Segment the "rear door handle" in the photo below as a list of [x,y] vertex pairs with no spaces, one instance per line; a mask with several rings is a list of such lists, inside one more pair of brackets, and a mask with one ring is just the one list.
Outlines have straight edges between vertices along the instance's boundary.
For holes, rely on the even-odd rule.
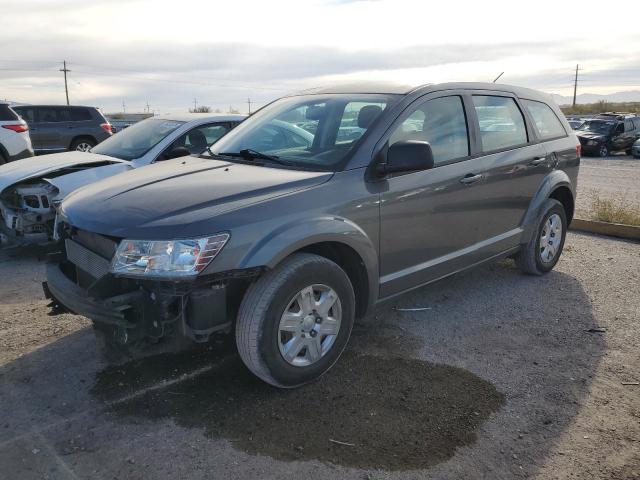
[[480,174],[473,174],[472,173],[468,174],[459,180],[461,184],[462,183],[466,185],[472,184],[482,179],[484,175]]
[[537,166],[543,163],[547,160],[547,157],[545,156],[539,156],[541,157],[536,157],[531,161],[529,163],[530,166]]

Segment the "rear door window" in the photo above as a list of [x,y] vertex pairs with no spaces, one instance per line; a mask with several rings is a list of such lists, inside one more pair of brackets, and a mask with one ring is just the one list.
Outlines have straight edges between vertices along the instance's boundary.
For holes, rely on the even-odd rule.
[[37,119],[38,122],[42,122],[51,123],[60,121],[58,115],[58,109],[54,107],[39,107],[36,109]]
[[634,126],[632,121],[630,120],[632,119],[628,119],[626,120],[625,121],[625,132],[630,132],[634,130]]
[[538,137],[543,140],[567,136],[565,130],[560,121],[549,106],[542,102],[527,100],[522,100],[523,104],[533,121],[533,126]]
[[27,123],[31,123],[35,122],[35,109],[32,107],[15,107],[14,109]]
[[524,145],[528,142],[528,138],[523,115],[514,99],[509,97],[474,95],[473,101],[479,124],[482,149],[485,152],[508,149]]
[[389,145],[402,141],[411,140],[425,141],[431,144],[435,165],[468,156],[469,152],[468,130],[465,113],[461,97],[457,96],[449,96],[429,100],[418,106],[392,133],[389,140]]

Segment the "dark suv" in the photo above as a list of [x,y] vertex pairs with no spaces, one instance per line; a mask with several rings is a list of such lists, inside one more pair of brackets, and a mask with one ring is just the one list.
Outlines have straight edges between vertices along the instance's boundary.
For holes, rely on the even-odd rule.
[[600,114],[587,120],[576,130],[576,134],[582,146],[582,152],[586,155],[596,155],[604,158],[614,151],[624,151],[627,155],[631,154],[632,147],[634,143],[640,136],[640,117],[630,114],[614,112]]
[[[56,312],[68,310],[88,316],[111,343],[123,345],[153,343],[175,338],[205,343],[213,332],[234,332],[239,352],[249,369],[266,382],[281,387],[294,387],[313,380],[330,368],[346,346],[355,318],[362,317],[379,303],[462,270],[500,257],[513,256],[523,272],[540,275],[550,271],[559,259],[573,213],[581,146],[551,97],[529,89],[482,83],[452,83],[417,87],[371,84],[311,91],[277,100],[255,113],[200,156],[175,159],[115,176],[72,193],[60,204],[57,233],[64,242],[55,262],[48,264],[45,292]],[[284,125],[312,133],[305,145],[275,130]]]
[[94,146],[112,135],[112,127],[99,110],[94,107],[78,106],[51,106],[29,105],[27,106],[15,106],[14,109],[29,125],[30,134],[34,150],[38,154],[58,152],[69,150],[88,151]]

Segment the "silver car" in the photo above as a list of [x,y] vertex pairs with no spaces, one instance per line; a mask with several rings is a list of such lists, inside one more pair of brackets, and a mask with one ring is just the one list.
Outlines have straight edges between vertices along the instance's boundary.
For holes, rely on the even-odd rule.
[[200,154],[244,119],[245,115],[218,115],[184,114],[149,118],[142,121],[111,137],[86,152],[80,151],[65,152],[27,159],[0,166],[0,232],[2,243],[20,244],[29,243],[45,243],[53,239],[53,227],[55,214],[54,205],[74,190],[101,179],[156,162],[193,154]]

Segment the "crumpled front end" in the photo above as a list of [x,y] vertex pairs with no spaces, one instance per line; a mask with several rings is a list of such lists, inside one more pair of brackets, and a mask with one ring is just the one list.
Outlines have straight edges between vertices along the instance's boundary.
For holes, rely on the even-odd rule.
[[19,183],[4,190],[0,196],[0,232],[2,244],[43,243],[49,242],[53,238],[55,214],[54,203],[59,190],[45,180],[38,180]]
[[96,234],[73,228],[63,224],[61,229],[64,247],[47,266],[47,281],[43,285],[46,297],[51,300],[52,313],[70,312],[85,316],[92,320],[95,326],[112,334],[108,336],[113,342],[123,345],[136,343],[143,339],[155,343],[164,338],[183,337],[196,342],[206,342],[213,333],[229,330],[242,294],[251,280],[259,271],[237,271],[187,280],[158,280],[136,279],[118,276],[110,272],[110,265],[120,239]]

